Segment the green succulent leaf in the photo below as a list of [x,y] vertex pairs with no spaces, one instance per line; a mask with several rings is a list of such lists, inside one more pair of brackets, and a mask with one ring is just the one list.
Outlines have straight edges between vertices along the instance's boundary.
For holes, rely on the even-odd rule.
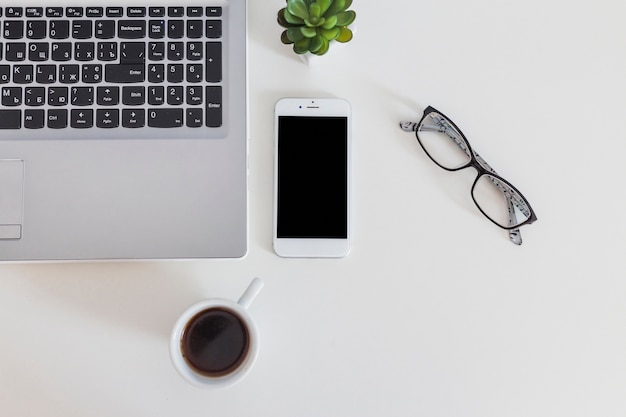
[[356,15],[357,14],[353,11],[347,11],[336,14],[337,20],[336,25],[339,26],[347,26],[354,22]]
[[347,10],[351,5],[353,0],[346,0],[345,2],[344,9],[342,10]]
[[339,36],[335,39],[336,41],[344,43],[348,42],[353,38],[353,34],[351,30],[347,28],[343,27],[344,28],[341,28]]
[[345,6],[346,0],[334,0],[327,10],[324,14],[325,17],[329,17],[335,15],[340,12],[345,10]]
[[333,1],[331,0],[317,0],[317,4],[319,5],[320,9],[320,15],[323,17],[330,6]]
[[305,27],[301,27],[300,30],[303,36],[307,38],[312,38],[316,36],[317,32],[315,28]]
[[321,9],[318,3],[314,1],[309,7],[309,19],[317,21],[321,16]]
[[337,24],[337,16],[335,15],[333,16],[331,16],[325,19],[325,21],[322,25],[323,28],[326,29],[330,29],[336,26]]
[[321,47],[314,53],[317,55],[324,55],[329,49],[329,41],[322,37],[323,43]]
[[284,44],[291,44],[294,42],[289,38],[288,31],[286,30],[282,32],[281,37],[281,42]]
[[301,29],[299,27],[295,27],[293,28],[289,28],[284,32],[290,41],[292,41],[288,43],[293,43],[299,41],[305,37],[302,33]]
[[334,40],[339,36],[341,31],[339,27],[335,27],[331,29],[323,29],[321,32],[322,36],[328,40],[329,41]]
[[316,53],[318,51],[322,48],[324,43],[324,37],[318,34],[313,39],[312,37],[311,42],[309,48],[309,49],[312,53]]
[[304,22],[304,20],[292,14],[285,8],[284,8],[279,11],[278,16],[278,21],[281,26],[286,27],[301,26]]
[[287,9],[291,14],[300,18],[304,20],[309,18],[309,14],[307,6],[303,0],[289,0],[288,3]]
[[303,38],[303,39],[299,41],[294,43],[293,50],[298,54],[303,54],[309,51],[309,46],[311,42],[311,38]]

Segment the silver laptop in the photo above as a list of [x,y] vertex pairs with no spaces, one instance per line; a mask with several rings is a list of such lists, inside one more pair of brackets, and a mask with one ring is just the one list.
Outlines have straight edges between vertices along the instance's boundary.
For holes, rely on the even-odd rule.
[[20,261],[41,260],[226,258],[243,257],[247,251],[247,137],[246,0],[122,1],[3,1],[0,10],[0,260]]

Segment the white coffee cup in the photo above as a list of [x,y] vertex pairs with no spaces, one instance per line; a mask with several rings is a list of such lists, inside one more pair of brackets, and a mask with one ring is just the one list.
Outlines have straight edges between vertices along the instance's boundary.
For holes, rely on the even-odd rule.
[[[212,298],[196,303],[183,312],[177,321],[173,329],[170,340],[170,356],[173,364],[178,373],[186,380],[194,386],[206,388],[214,388],[231,386],[245,377],[254,365],[259,351],[259,337],[257,327],[247,311],[248,308],[263,287],[263,281],[259,278],[254,278],[244,293],[237,302],[231,300],[219,298]],[[183,347],[183,339],[191,321],[203,312],[216,309],[223,310],[236,316],[247,331],[247,350],[241,360],[234,368],[223,375],[215,376],[208,375],[197,369],[185,358]]]

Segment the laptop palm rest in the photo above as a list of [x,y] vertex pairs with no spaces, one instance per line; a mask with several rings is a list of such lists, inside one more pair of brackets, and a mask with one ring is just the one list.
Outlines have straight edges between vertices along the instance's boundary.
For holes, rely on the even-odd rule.
[[0,160],[0,239],[21,239],[21,234],[23,211],[23,196],[24,174],[24,160]]

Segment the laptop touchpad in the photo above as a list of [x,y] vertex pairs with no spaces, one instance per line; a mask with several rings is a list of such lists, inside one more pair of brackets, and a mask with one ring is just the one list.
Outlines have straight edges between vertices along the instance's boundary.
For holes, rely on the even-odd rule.
[[24,162],[23,160],[12,160],[0,159],[0,239],[20,239],[21,237],[23,206]]

